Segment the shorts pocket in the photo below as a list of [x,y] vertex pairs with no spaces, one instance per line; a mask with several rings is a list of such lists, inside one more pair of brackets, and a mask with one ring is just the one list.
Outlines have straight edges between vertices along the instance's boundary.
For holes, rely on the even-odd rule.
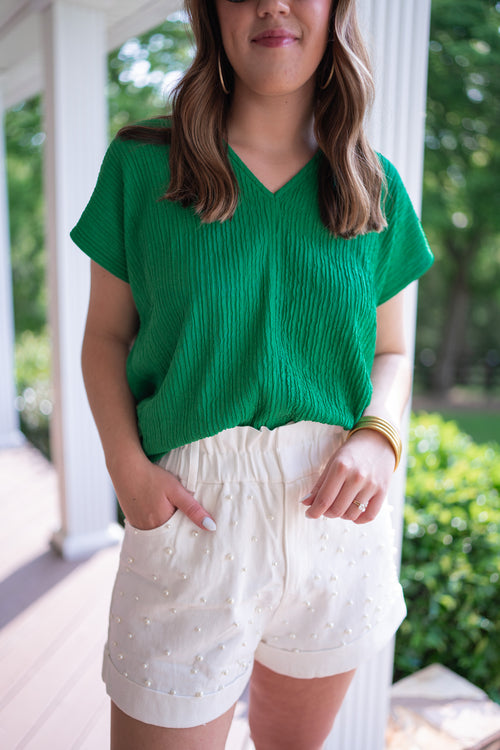
[[182,515],[182,511],[177,508],[169,519],[159,526],[149,529],[140,529],[135,527],[125,518],[125,534],[136,536],[150,536],[159,535],[171,531],[178,522],[178,518]]

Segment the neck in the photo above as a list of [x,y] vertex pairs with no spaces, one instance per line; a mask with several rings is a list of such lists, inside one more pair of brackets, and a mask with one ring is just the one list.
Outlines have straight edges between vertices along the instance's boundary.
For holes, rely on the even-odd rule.
[[289,153],[306,152],[314,153],[317,147],[313,132],[313,88],[308,86],[290,94],[275,96],[260,96],[240,85],[236,85],[228,117],[227,135],[229,144],[233,147],[238,147],[276,155]]

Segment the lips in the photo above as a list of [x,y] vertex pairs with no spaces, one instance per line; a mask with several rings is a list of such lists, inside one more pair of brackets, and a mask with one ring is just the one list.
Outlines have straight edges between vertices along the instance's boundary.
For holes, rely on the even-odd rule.
[[252,38],[252,42],[260,45],[273,47],[286,46],[295,42],[298,38],[294,32],[283,28],[276,28],[270,29],[261,32]]

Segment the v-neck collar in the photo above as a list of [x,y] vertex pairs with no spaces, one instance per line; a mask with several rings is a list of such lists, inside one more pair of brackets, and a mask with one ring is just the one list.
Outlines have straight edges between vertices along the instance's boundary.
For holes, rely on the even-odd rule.
[[293,188],[303,180],[316,165],[321,153],[319,148],[308,162],[283,185],[278,190],[273,192],[264,185],[227,142],[226,144],[230,158],[234,165],[238,167],[240,172],[255,186],[269,198],[276,198],[280,197],[289,190]]

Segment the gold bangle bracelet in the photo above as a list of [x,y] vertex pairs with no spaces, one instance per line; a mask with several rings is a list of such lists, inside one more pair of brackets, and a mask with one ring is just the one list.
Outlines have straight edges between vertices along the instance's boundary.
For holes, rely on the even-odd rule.
[[389,442],[394,452],[395,458],[395,465],[394,470],[395,472],[399,464],[402,452],[402,443],[400,435],[397,429],[388,421],[379,417],[365,416],[360,419],[348,433],[347,439],[356,432],[363,429],[371,429],[383,435]]

